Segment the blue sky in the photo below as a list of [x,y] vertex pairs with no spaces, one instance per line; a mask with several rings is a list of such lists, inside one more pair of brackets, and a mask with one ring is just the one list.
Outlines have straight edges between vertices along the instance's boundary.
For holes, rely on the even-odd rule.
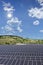
[[37,39],[43,39],[43,0],[0,0],[0,35],[16,35],[21,36],[26,38]]

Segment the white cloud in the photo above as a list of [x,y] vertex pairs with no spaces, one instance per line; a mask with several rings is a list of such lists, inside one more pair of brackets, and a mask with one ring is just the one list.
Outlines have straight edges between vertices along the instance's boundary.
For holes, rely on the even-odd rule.
[[8,16],[6,17],[11,18],[12,16],[12,14],[10,13],[6,15]]
[[42,7],[43,5],[43,0],[38,0],[39,3]]
[[9,3],[7,3],[3,2],[3,9],[5,12],[7,16],[7,21],[5,26],[0,29],[5,30],[5,32],[10,33],[8,32],[13,33],[14,33],[18,31],[21,32],[22,32],[21,25],[22,21],[17,18],[18,17],[13,16],[13,14],[15,10],[13,6]]
[[3,29],[7,31],[12,31],[14,29],[8,25],[4,26],[6,27],[1,27],[1,29]]
[[[40,8],[36,7],[28,9],[28,15],[33,18],[36,18],[37,20],[33,22],[33,25],[39,25],[40,24],[39,20],[42,19],[43,19],[43,0],[37,0],[41,6]],[[43,32],[43,30],[40,30],[40,32]]]
[[43,30],[38,31],[43,33]]
[[5,35],[9,34],[10,34],[10,35],[15,33],[15,31],[11,26],[7,25],[4,26],[6,27],[1,27],[2,31],[3,29],[3,34],[7,34]]
[[4,27],[1,27],[1,29],[4,29]]
[[9,3],[5,3],[4,1],[3,5],[3,9],[6,13],[7,17],[10,18],[13,16],[13,12],[15,11],[14,7]]
[[[19,30],[17,31],[22,32],[21,25],[22,21],[18,20],[18,18],[16,16],[15,18],[11,18],[13,19],[7,21],[7,24],[11,26],[11,27],[14,27],[14,30],[16,25],[16,30]],[[15,26],[13,26],[13,25],[14,25]]]
[[14,30],[13,29],[13,28],[7,25],[5,26],[5,30],[10,31]]
[[4,9],[3,7],[4,11],[10,12],[15,11],[14,7],[9,3],[7,3],[3,2]]
[[39,25],[39,21],[37,20],[33,22],[33,25]]
[[21,32],[23,31],[18,25],[17,29],[20,33]]
[[12,4],[8,3],[7,3],[3,1],[2,0],[3,6],[10,6]]
[[8,7],[10,6],[6,6],[5,5],[4,10],[9,12],[10,11],[14,11],[15,9],[14,10],[12,6]]
[[35,8],[37,7],[33,8],[32,7],[29,11],[28,9],[28,14],[29,16],[34,18],[34,17],[38,19],[43,19],[43,7],[39,8]]
[[13,18],[13,16],[11,19],[7,21],[7,24],[12,24],[13,22],[13,24],[17,23],[21,23],[17,17]]

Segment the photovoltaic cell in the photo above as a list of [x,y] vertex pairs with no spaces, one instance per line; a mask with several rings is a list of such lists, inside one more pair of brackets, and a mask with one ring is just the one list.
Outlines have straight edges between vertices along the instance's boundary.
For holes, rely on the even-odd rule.
[[37,61],[37,65],[41,65],[41,61]]
[[33,65],[36,65],[36,61],[33,61]]
[[15,65],[15,64],[17,60],[18,59],[14,59],[11,65]]
[[3,65],[43,65],[43,45],[31,44],[33,45],[30,44],[28,45],[0,45],[0,64]]
[[32,65],[32,61],[29,61],[29,65]]

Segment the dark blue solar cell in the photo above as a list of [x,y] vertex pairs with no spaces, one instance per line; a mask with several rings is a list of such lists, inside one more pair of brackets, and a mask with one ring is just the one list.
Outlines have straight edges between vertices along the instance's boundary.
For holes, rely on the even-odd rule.
[[14,59],[10,59],[7,65],[11,65],[11,64],[13,60]]
[[0,63],[1,64],[3,64],[4,63],[6,59],[3,59]]
[[42,65],[43,64],[43,60],[41,60]]
[[18,59],[16,63],[16,65],[19,65],[20,63],[20,59]]
[[16,56],[17,59],[20,59],[20,56]]
[[41,56],[40,59],[43,60],[43,56]]
[[35,60],[35,56],[31,56],[31,60]]
[[26,56],[26,59],[29,60],[30,60],[30,56]]
[[37,65],[41,65],[41,61],[37,61]]
[[17,60],[18,59],[13,59],[12,64],[10,65],[15,65],[15,64]]
[[40,60],[40,56],[36,56],[36,60]]
[[26,58],[24,65],[27,65],[28,64],[28,60]]
[[0,59],[0,65],[1,63],[3,59]]
[[21,59],[20,65],[23,65],[24,61],[25,60]]
[[[26,64],[31,65],[40,65],[41,64],[42,65],[43,63],[43,45],[36,45],[32,44],[34,45],[8,45],[2,46],[4,45],[0,46],[0,63],[4,63],[4,65],[28,65]],[[41,61],[41,62],[40,63],[40,61]]]
[[6,65],[8,63],[9,59],[6,59],[5,63],[4,61],[4,65]]
[[22,56],[21,59],[25,59],[25,56]]
[[33,65],[36,65],[36,61],[33,61]]
[[32,65],[32,61],[29,61],[29,65]]

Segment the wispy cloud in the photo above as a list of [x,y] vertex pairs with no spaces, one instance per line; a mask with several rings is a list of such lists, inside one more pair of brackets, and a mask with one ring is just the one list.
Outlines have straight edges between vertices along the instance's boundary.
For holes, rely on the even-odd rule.
[[43,30],[38,31],[43,33]]
[[33,25],[39,25],[40,22],[37,20],[33,22]]
[[5,28],[5,31],[9,32],[7,33],[12,32],[13,33],[17,31],[22,32],[21,25],[22,21],[17,18],[18,17],[13,16],[13,14],[15,10],[15,8],[10,4],[12,3],[7,3],[3,2],[3,9],[5,12],[6,15],[7,13],[7,21],[5,26],[1,28],[4,30]]

